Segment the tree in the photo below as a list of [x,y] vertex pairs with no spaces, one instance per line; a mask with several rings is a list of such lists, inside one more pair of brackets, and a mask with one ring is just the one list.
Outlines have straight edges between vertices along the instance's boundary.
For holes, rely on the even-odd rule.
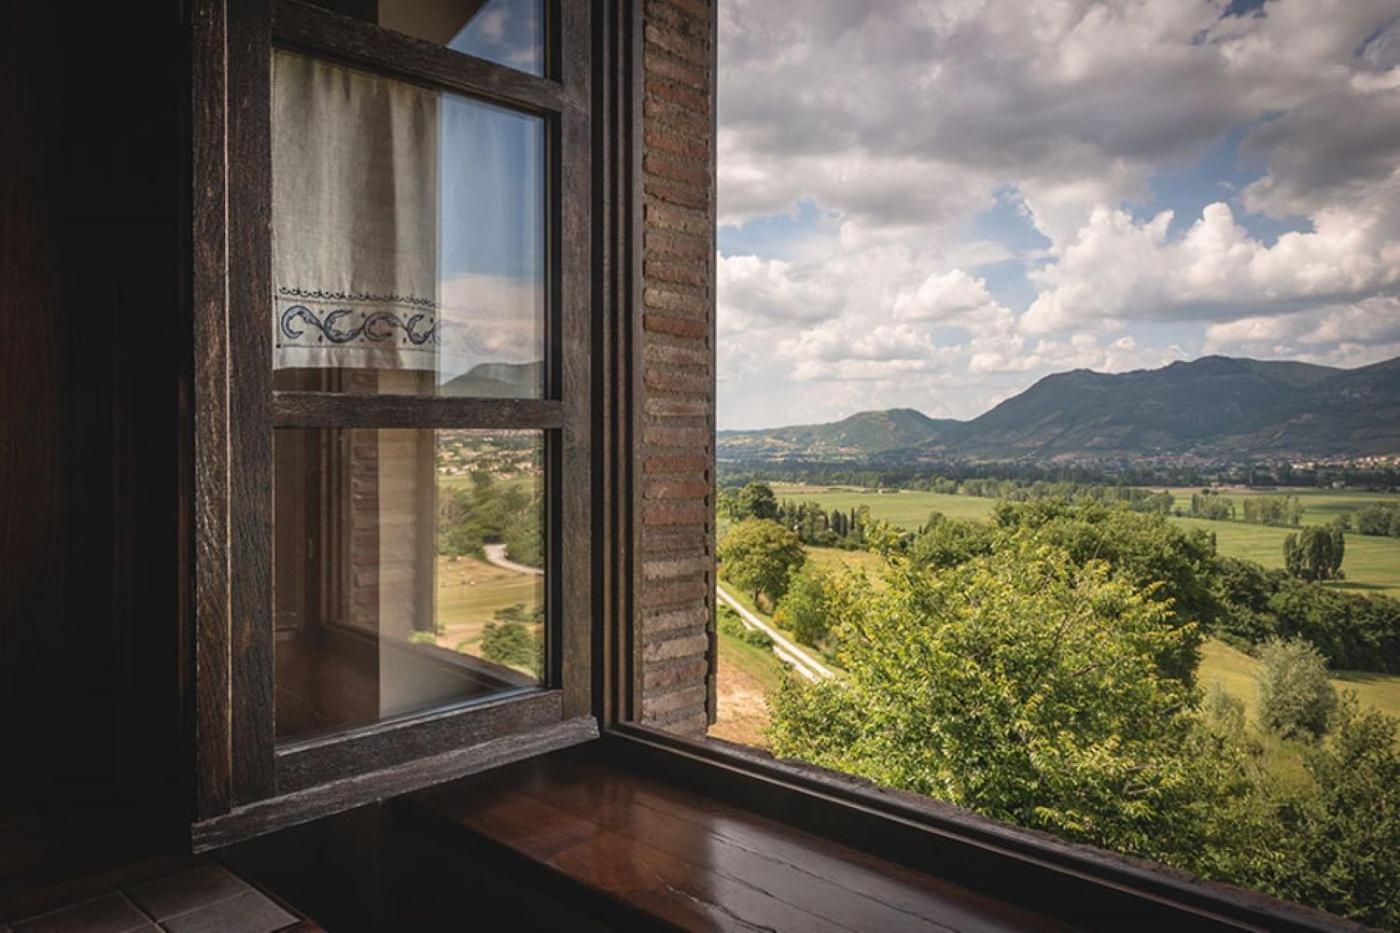
[[1190,684],[1199,664],[1203,630],[1214,626],[1221,608],[1213,588],[1216,558],[1214,539],[1205,531],[1180,529],[1159,513],[1138,513],[1123,507],[1108,507],[1092,503],[1072,504],[1062,499],[1037,499],[1022,503],[1000,502],[993,512],[993,523],[1012,538],[1031,540],[1063,549],[1074,566],[1082,566],[1094,560],[1102,561],[1167,609],[1166,623],[1187,633],[1183,639],[1162,642],[1159,661],[1164,671]]
[[791,573],[787,589],[775,617],[779,624],[791,631],[798,642],[815,647],[827,638],[831,617],[837,597],[835,581],[819,567],[807,561]]
[[1328,677],[1324,658],[1316,648],[1302,638],[1290,641],[1274,640],[1264,644],[1259,652],[1263,667],[1259,683],[1260,717],[1266,727],[1287,738],[1318,738],[1327,731],[1337,704],[1337,694]]
[[1281,896],[1315,905],[1366,924],[1385,929],[1400,929],[1400,872],[1396,872],[1396,855],[1400,850],[1400,749],[1396,742],[1397,720],[1373,710],[1361,711],[1353,693],[1348,693],[1337,709],[1335,730],[1329,741],[1309,752],[1304,761],[1313,782],[1313,793],[1299,801],[1285,801],[1283,817],[1297,851],[1286,871],[1269,886]]
[[1193,638],[1191,629],[1168,624],[1169,608],[1098,560],[1077,565],[1065,550],[1022,539],[1009,542],[994,554],[931,573],[898,558],[879,585],[852,581],[856,591],[842,602],[837,627],[838,662],[846,676],[813,684],[786,683],[770,700],[772,752],[781,757],[795,757],[975,809],[987,816],[1199,870],[1238,843],[1237,804],[1250,793],[1241,751],[1227,735],[1206,728],[1195,710],[1196,692],[1160,668],[1157,658]]
[[805,561],[805,554],[795,533],[770,520],[751,518],[735,524],[721,541],[718,552],[725,577],[751,594],[756,604],[761,594],[767,594],[775,603],[783,597],[792,571]]
[[771,520],[776,519],[778,512],[778,503],[772,488],[766,483],[755,481],[747,484],[738,494],[736,517],[740,519],[753,518]]
[[910,558],[915,564],[930,568],[950,567],[991,552],[995,541],[995,531],[984,522],[949,519],[941,513],[933,512],[910,547]]
[[526,670],[538,677],[542,668],[542,645],[538,636],[532,633],[526,625],[517,622],[504,621],[488,623],[484,628],[481,643],[481,653],[483,658],[494,663]]
[[1345,547],[1345,534],[1338,525],[1307,527],[1286,537],[1283,546],[1285,566],[1290,575],[1300,579],[1315,581],[1340,579]]

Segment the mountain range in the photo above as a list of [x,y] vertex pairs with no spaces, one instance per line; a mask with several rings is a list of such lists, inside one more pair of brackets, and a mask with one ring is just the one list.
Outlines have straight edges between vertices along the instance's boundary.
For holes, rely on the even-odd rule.
[[1110,374],[1081,369],[1044,377],[1024,391],[970,421],[930,418],[910,408],[863,412],[833,423],[717,433],[717,457],[723,461],[872,461],[884,463],[1012,461],[1038,463],[1100,462],[1138,458],[1226,461],[1315,459],[1400,454],[1400,357],[1361,368],[1345,369],[1302,363],[1209,356],[1189,362],[1175,362],[1159,369]]

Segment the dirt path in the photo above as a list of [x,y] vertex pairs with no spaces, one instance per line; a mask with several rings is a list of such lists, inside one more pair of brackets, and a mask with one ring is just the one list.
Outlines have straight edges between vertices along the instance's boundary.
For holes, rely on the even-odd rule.
[[507,546],[503,544],[484,544],[483,549],[485,559],[490,563],[498,567],[518,573],[534,575],[539,575],[543,573],[542,569],[530,567],[510,560],[506,557]]
[[716,590],[718,598],[733,609],[745,623],[766,633],[774,642],[773,652],[806,679],[813,682],[832,677],[832,672],[803,649],[798,646],[741,604],[721,586],[717,584]]
[[721,663],[718,669],[717,692],[718,705],[717,720],[708,730],[708,735],[749,746],[766,747],[764,730],[771,721],[764,687],[755,677],[734,665]]

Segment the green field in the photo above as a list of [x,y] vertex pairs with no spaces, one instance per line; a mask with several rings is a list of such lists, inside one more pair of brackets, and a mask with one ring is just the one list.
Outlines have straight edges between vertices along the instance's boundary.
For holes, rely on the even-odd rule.
[[[1341,515],[1352,512],[1371,504],[1400,504],[1400,493],[1390,493],[1309,487],[1280,487],[1273,489],[1234,487],[1220,487],[1216,490],[1223,497],[1238,501],[1252,496],[1271,495],[1286,495],[1298,497],[1304,506],[1303,525],[1324,525]],[[1201,487],[1169,487],[1164,490],[1173,495],[1176,508],[1184,512],[1189,511],[1191,496],[1201,491]]]
[[485,625],[493,620],[497,612],[518,604],[531,610],[543,601],[543,577],[518,573],[495,566],[473,557],[450,558],[439,556],[436,584],[436,621],[440,629],[437,644],[453,650],[474,652]]
[[[888,521],[905,530],[915,530],[927,521],[928,515],[935,510],[953,518],[978,520],[988,515],[995,504],[995,499],[905,490],[894,491],[773,483],[777,498],[816,501],[827,510],[866,507],[872,519]],[[1347,580],[1331,585],[1341,589],[1400,597],[1400,539],[1349,534],[1346,538],[1346,554],[1342,568]],[[1184,527],[1202,528],[1215,534],[1220,554],[1252,560],[1268,567],[1282,568],[1282,544],[1291,529],[1233,522],[1180,517],[1171,519]],[[1348,490],[1310,489],[1286,491],[1305,499],[1304,523],[1325,523],[1337,515],[1373,501],[1400,501],[1400,494],[1358,493]],[[1172,490],[1187,508],[1192,488]]]
[[931,512],[940,512],[951,518],[976,520],[987,516],[995,504],[995,499],[906,490],[890,490],[884,491],[838,486],[831,487],[781,483],[771,483],[776,498],[819,502],[824,509],[848,511],[853,508],[866,507],[872,519],[886,521],[907,530],[915,530],[926,523]]
[[[1303,743],[1280,739],[1268,733],[1261,725],[1258,716],[1258,679],[1262,666],[1260,661],[1216,639],[1208,639],[1203,648],[1202,662],[1198,670],[1198,683],[1205,692],[1217,686],[1244,704],[1246,719],[1252,735],[1264,750],[1264,768],[1283,781],[1303,780],[1302,756],[1306,747]],[[1353,691],[1362,706],[1372,707],[1389,716],[1400,717],[1400,675],[1338,671],[1332,674],[1331,681],[1339,691]]]

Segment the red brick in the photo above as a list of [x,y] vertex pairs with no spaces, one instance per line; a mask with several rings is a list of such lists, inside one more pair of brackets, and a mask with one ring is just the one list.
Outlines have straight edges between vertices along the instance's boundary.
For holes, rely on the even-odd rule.
[[643,675],[643,689],[644,693],[660,689],[681,681],[703,681],[709,667],[705,658],[692,658],[666,662],[656,662],[646,665]]
[[690,557],[662,560],[644,560],[642,564],[642,575],[644,580],[667,580],[679,578],[694,573],[711,573],[714,569],[714,561],[706,557]]
[[712,236],[714,232],[714,225],[708,213],[708,203],[703,210],[657,201],[648,201],[644,206],[644,218],[648,229],[666,229]]
[[713,245],[709,238],[700,235],[658,230],[652,230],[645,233],[645,245],[648,255],[663,254],[680,257],[708,270],[714,252]]
[[667,526],[645,525],[641,528],[643,552],[648,554],[687,553],[703,546],[707,553],[711,552],[710,523],[713,518],[712,509],[707,509],[704,522],[700,523]]
[[710,115],[697,113],[665,99],[649,94],[643,100],[643,115],[645,120],[654,121],[659,129],[684,134],[700,140],[708,140],[713,130]]
[[709,624],[709,611],[704,605],[699,605],[684,608],[642,613],[642,626],[643,634],[648,636],[657,633],[675,631],[686,627],[703,629]]
[[651,367],[645,370],[644,377],[645,384],[648,388],[663,392],[690,393],[702,400],[713,390],[713,381],[707,373],[687,369]]
[[644,499],[702,498],[710,494],[710,484],[702,474],[690,474],[668,479],[649,479],[644,486]]
[[704,735],[709,725],[708,713],[703,707],[691,711],[680,711],[676,713],[647,717],[643,716],[643,721],[653,726],[681,736],[699,737]]
[[643,473],[667,473],[697,471],[708,471],[712,465],[711,458],[698,452],[693,454],[667,455],[655,455],[646,457],[643,462]]
[[712,516],[711,510],[704,503],[679,503],[651,502],[644,505],[642,511],[642,520],[644,524],[662,526],[692,524],[706,524]]
[[673,104],[698,116],[709,119],[710,103],[708,93],[691,88],[684,85],[655,77],[646,82],[646,93]]
[[643,661],[667,660],[704,654],[708,651],[709,643],[708,635],[703,634],[696,634],[656,642],[643,646]]
[[644,133],[644,150],[666,152],[682,157],[701,160],[708,162],[712,155],[711,148],[707,139],[690,135],[667,132],[655,127],[648,127]]
[[644,262],[644,274],[649,282],[661,281],[701,289],[708,287],[710,279],[708,264],[691,260],[662,257],[648,257]]
[[649,716],[660,715],[698,706],[703,707],[707,694],[704,683],[671,692],[645,695],[643,701],[643,714]]
[[691,338],[708,338],[711,330],[708,322],[678,318],[671,316],[652,313],[645,313],[644,318],[644,330]]
[[669,28],[670,24],[661,25],[650,21],[644,29],[645,42],[649,45],[653,45],[682,59],[707,69],[711,64],[712,55],[707,43],[698,43],[689,41]]
[[662,179],[652,175],[646,175],[644,179],[644,191],[649,199],[655,199],[695,209],[708,210],[710,196],[708,190]]
[[710,413],[710,400],[703,396],[680,396],[649,394],[644,403],[645,414],[661,417],[676,416],[695,416],[708,417]]
[[713,355],[707,344],[698,344],[690,342],[681,343],[676,345],[664,344],[655,339],[648,339],[643,352],[643,366],[683,366],[698,369],[702,372],[708,374],[713,360]]

